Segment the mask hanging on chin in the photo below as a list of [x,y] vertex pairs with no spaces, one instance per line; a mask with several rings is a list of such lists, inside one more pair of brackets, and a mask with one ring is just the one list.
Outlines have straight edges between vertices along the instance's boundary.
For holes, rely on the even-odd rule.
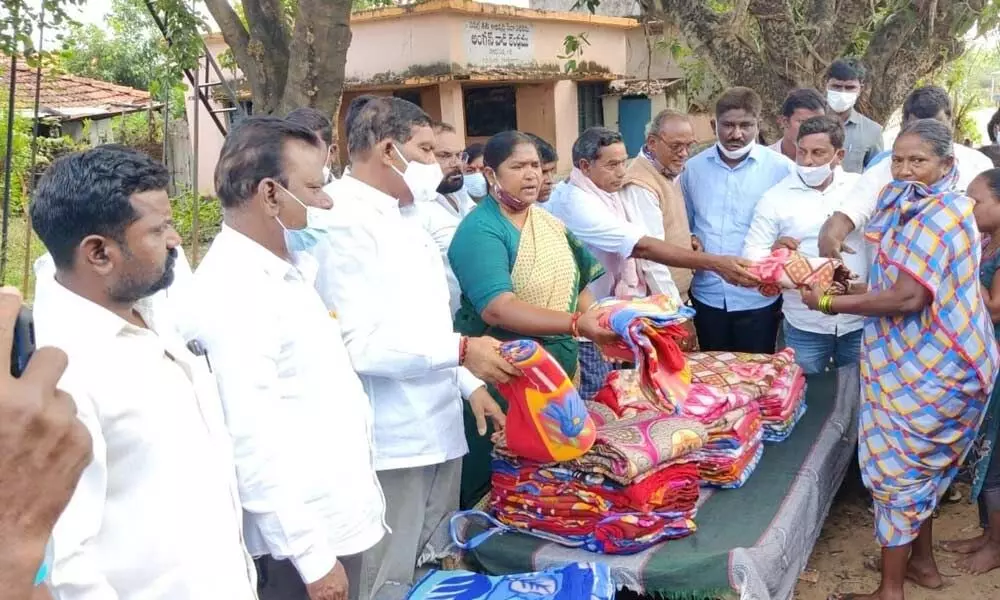
[[325,211],[317,208],[308,206],[285,188],[279,184],[281,189],[304,208],[306,212],[306,226],[301,229],[288,229],[276,215],[275,219],[284,231],[284,237],[287,248],[290,252],[304,252],[313,248],[326,234],[327,230],[323,224]]
[[435,200],[437,193],[437,189],[444,177],[442,170],[436,161],[430,164],[426,164],[406,159],[398,147],[394,143],[393,148],[405,165],[404,171],[400,171],[393,165],[393,170],[400,175],[413,196],[415,202]]
[[719,152],[725,157],[731,160],[738,160],[743,158],[749,154],[756,144],[756,140],[751,140],[751,142],[745,146],[742,147],[737,150],[730,150],[724,147],[721,143],[717,141],[716,145]]
[[525,202],[503,189],[498,181],[494,186],[494,196],[496,200],[513,211],[516,212],[521,212],[530,207],[531,203],[529,202]]

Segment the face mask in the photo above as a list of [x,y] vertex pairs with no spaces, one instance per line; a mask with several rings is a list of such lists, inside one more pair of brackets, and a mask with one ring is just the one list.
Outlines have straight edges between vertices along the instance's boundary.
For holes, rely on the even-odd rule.
[[727,158],[731,160],[736,160],[741,159],[748,155],[754,147],[756,143],[756,140],[752,140],[749,144],[734,151],[726,148],[718,141],[716,145],[720,153]]
[[487,183],[484,175],[480,172],[467,174],[464,178],[464,186],[466,191],[472,198],[477,199],[484,197],[488,194]]
[[276,215],[275,218],[284,231],[285,244],[290,252],[302,252],[307,251],[314,247],[326,233],[326,228],[321,225],[323,216],[319,209],[307,206],[293,194],[279,184],[282,190],[302,206],[306,211],[306,227],[296,230],[288,229]]
[[796,166],[799,177],[808,187],[819,187],[831,175],[832,171],[831,163],[813,167],[798,165]]
[[858,92],[844,92],[833,90],[827,90],[827,101],[832,110],[838,113],[843,113],[851,109],[854,105],[858,97]]
[[394,144],[393,148],[406,165],[405,170],[401,172],[393,166],[392,168],[401,176],[413,196],[414,201],[433,201],[436,197],[438,187],[444,177],[442,170],[436,161],[430,164],[426,164],[415,161],[407,161],[399,149]]
[[525,202],[514,196],[502,188],[498,181],[495,185],[495,197],[499,202],[516,212],[520,212],[527,209],[531,203]]

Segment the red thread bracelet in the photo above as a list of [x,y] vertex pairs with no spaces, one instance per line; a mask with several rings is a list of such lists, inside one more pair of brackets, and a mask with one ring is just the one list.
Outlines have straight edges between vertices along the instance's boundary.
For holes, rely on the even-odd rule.
[[466,358],[468,347],[469,340],[467,336],[463,336],[460,338],[459,355],[459,365],[464,365]]

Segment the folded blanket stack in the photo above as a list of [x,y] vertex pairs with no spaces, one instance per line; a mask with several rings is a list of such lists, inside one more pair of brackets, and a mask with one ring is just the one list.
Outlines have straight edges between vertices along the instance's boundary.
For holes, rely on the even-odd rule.
[[694,309],[679,304],[668,295],[656,295],[650,297],[628,300],[609,298],[600,302],[596,307],[601,325],[617,333],[620,339],[616,343],[601,345],[600,350],[607,358],[635,363],[639,382],[649,400],[662,412],[675,413],[677,404],[685,398],[691,380],[684,355],[677,342],[690,334],[681,324],[694,316]]
[[699,475],[704,485],[726,489],[739,488],[749,480],[761,458],[763,451],[763,432],[759,408],[751,402],[740,407],[729,410],[708,426],[709,432],[708,442],[698,451],[692,454],[698,464]]
[[609,566],[599,563],[572,563],[563,566],[551,568],[542,572],[489,576],[468,571],[456,570],[451,571],[433,570],[423,577],[406,596],[406,600],[521,600],[527,598],[535,600],[612,600],[616,593],[616,587]]
[[613,554],[635,553],[663,541],[687,536],[696,529],[694,521],[700,480],[697,464],[687,459],[708,440],[708,431],[696,421],[648,411],[621,420],[611,412],[598,409],[593,413],[597,428],[596,442],[588,452],[575,460],[558,463],[542,463],[516,456],[502,439],[496,444],[489,504],[491,513],[503,524],[568,545],[582,546],[592,551]]
[[794,362],[794,350],[787,348],[773,355],[725,352],[701,352],[688,354],[687,359],[692,375],[692,381],[724,391],[745,395],[759,408],[764,430],[764,440],[768,442],[780,442],[788,437],[806,410],[805,399],[806,383],[802,369]]

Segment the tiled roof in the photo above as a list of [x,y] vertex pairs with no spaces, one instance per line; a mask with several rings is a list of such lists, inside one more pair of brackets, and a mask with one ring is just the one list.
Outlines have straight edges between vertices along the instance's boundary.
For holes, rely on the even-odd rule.
[[[66,116],[120,112],[127,109],[147,106],[151,98],[148,92],[93,79],[57,73],[43,67],[41,81],[40,106],[46,114],[62,114]],[[20,59],[17,64],[16,75],[15,105],[18,110],[31,110],[34,105],[36,70]],[[10,57],[0,54],[0,96],[5,109],[9,85]]]

